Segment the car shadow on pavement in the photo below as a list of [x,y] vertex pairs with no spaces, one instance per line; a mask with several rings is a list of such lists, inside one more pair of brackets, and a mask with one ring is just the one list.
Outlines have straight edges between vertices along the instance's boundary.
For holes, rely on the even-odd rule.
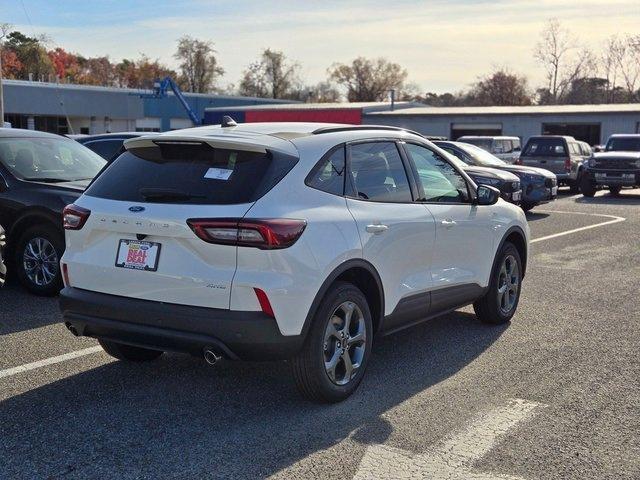
[[58,297],[40,297],[30,293],[26,290],[14,279],[10,278],[2,289],[0,289],[0,336],[17,332],[29,330],[59,322],[61,318],[56,314],[52,316],[51,312],[58,312]]
[[615,205],[640,205],[640,194],[632,193],[627,193],[623,190],[619,195],[615,196],[607,193],[603,195],[597,195],[591,198],[582,196],[577,197],[575,200],[576,203],[585,204]]
[[166,355],[156,362],[136,364],[115,361],[28,391],[0,402],[0,470],[10,478],[239,478],[265,478],[312,454],[328,449],[347,437],[362,443],[383,443],[393,430],[381,414],[418,393],[446,379],[473,361],[498,339],[508,326],[489,326],[482,324],[470,313],[456,312],[378,341],[364,382],[353,396],[340,404],[318,405],[305,401],[296,393],[287,362],[223,362],[215,367],[208,367],[202,360],[180,355]]
[[526,213],[526,217],[527,221],[532,221],[541,220],[546,218],[550,216],[550,214],[546,213],[537,212],[533,211],[530,211]]

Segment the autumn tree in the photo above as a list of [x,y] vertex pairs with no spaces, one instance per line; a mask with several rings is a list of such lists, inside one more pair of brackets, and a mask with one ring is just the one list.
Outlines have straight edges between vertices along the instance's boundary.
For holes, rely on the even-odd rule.
[[7,37],[5,43],[5,48],[13,51],[16,55],[22,66],[21,77],[26,78],[31,74],[37,79],[48,80],[50,75],[54,75],[54,68],[45,48],[41,43],[41,39],[25,35],[18,31],[13,31]]
[[391,89],[402,90],[408,74],[399,64],[390,62],[383,58],[373,59],[358,57],[349,64],[336,63],[329,68],[328,73],[330,79],[346,89],[348,100],[353,102],[360,101],[382,101],[386,99]]
[[239,93],[243,95],[284,99],[300,99],[307,94],[299,78],[299,64],[289,61],[284,53],[266,48],[262,53],[258,61],[251,64],[244,72],[239,85]]
[[178,41],[178,46],[174,58],[180,61],[180,68],[182,80],[189,92],[206,93],[211,91],[215,88],[215,83],[218,77],[224,74],[224,69],[219,65],[212,42],[198,40],[187,35],[182,37]]

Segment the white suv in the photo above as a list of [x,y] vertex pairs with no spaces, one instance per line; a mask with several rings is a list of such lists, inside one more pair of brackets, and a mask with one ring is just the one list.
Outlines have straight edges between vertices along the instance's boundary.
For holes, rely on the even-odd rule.
[[61,263],[65,285],[60,298],[65,324],[73,334],[96,337],[107,352],[117,358],[136,361],[151,360],[169,350],[203,356],[211,364],[221,357],[232,359],[291,359],[295,380],[302,393],[312,400],[336,402],[353,393],[364,375],[374,338],[472,303],[480,320],[492,323],[508,322],[516,311],[527,260],[529,229],[521,209],[500,199],[500,191],[490,186],[476,186],[442,151],[420,135],[399,128],[296,123],[236,124],[228,119],[223,126],[202,127],[126,141],[126,152],[113,162],[64,213],[67,248]]

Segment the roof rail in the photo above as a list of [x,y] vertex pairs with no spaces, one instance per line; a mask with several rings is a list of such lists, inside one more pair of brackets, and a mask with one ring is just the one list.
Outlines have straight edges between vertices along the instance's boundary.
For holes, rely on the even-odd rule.
[[315,134],[319,134],[361,130],[401,131],[419,136],[425,138],[423,135],[418,132],[409,129],[398,127],[391,126],[373,125],[354,125],[350,126],[330,127],[322,127],[315,130],[310,133]]

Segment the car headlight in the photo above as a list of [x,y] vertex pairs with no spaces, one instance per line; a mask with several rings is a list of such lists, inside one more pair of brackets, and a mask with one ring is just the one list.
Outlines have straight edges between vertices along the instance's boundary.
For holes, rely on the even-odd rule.
[[521,189],[521,185],[519,181],[514,181],[516,182],[512,182],[512,191],[516,191]]
[[639,159],[635,161],[636,168],[640,168],[640,159]]
[[475,177],[474,179],[476,183],[476,184],[480,185],[481,184],[487,185],[494,186],[500,185],[501,181],[500,179],[483,177]]

